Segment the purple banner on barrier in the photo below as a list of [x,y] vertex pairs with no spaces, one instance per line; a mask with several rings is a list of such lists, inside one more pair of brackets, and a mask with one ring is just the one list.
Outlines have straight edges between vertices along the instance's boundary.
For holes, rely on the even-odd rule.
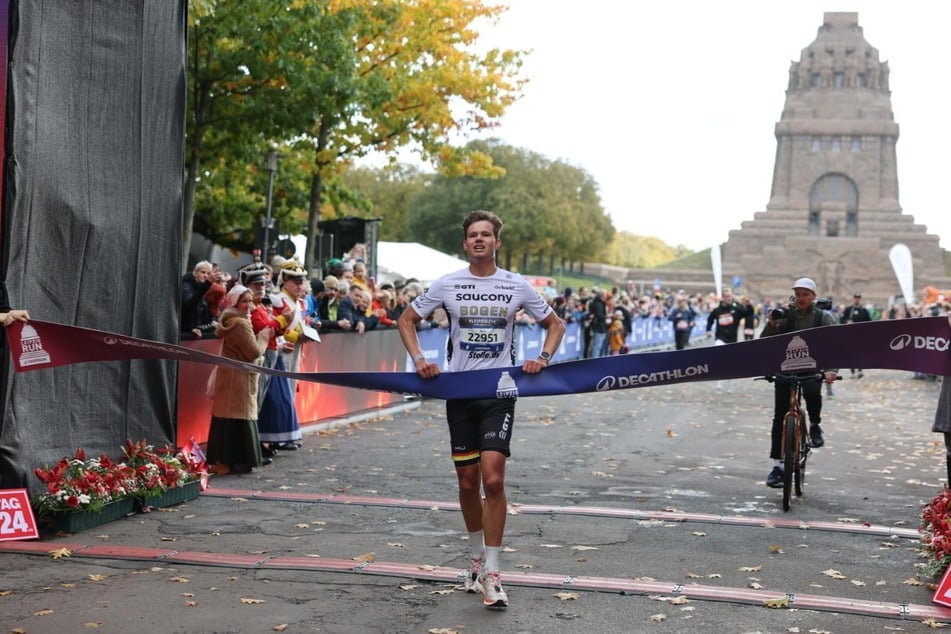
[[283,372],[192,350],[185,347],[84,328],[34,320],[27,324],[16,322],[6,330],[16,371],[22,372],[85,362],[139,359],[161,359],[215,364],[353,388],[415,394],[442,399],[553,395],[636,388],[693,381],[707,381],[846,367],[905,370],[945,376],[951,375],[948,347],[951,331],[944,317],[869,322],[817,328],[752,341],[674,351],[623,355],[555,364],[536,375],[525,375],[519,367],[441,374],[432,380],[423,380],[413,372],[335,372],[303,373]]

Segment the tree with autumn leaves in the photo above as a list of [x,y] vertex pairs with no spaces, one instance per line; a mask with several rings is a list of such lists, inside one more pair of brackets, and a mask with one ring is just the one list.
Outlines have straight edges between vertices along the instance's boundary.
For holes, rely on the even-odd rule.
[[231,238],[231,243],[246,243],[262,212],[268,174],[263,167],[263,155],[273,146],[280,154],[280,169],[273,200],[274,216],[288,218],[306,208],[307,263],[314,262],[319,220],[340,204],[352,200],[355,194],[345,188],[340,176],[360,158],[375,152],[393,156],[399,149],[410,148],[445,176],[496,178],[504,173],[479,147],[453,145],[452,138],[491,128],[521,93],[523,82],[518,76],[523,53],[509,50],[475,51],[479,24],[497,20],[505,9],[475,0],[297,0],[277,3],[270,0],[191,0],[188,29],[188,98],[186,152],[184,239],[187,254],[193,226],[214,238]]

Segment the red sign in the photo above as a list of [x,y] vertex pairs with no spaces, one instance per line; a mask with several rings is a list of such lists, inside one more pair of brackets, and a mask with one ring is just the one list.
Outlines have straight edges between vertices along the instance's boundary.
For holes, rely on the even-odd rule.
[[36,521],[29,502],[28,494],[26,489],[0,490],[0,541],[35,539],[39,537]]
[[949,567],[943,576],[932,599],[932,602],[946,606],[951,606],[951,567]]

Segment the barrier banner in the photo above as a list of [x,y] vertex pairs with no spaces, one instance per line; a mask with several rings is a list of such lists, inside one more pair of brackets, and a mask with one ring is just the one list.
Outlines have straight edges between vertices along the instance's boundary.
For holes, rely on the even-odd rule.
[[78,363],[139,359],[160,359],[213,364],[353,388],[413,394],[443,399],[536,396],[618,390],[686,382],[732,379],[833,368],[894,369],[946,376],[951,375],[948,347],[951,330],[946,317],[931,317],[827,326],[738,343],[681,350],[622,355],[555,364],[536,375],[525,375],[519,366],[443,374],[426,381],[413,372],[283,372],[175,345],[85,328],[35,320],[27,324],[16,322],[5,330],[17,373]]

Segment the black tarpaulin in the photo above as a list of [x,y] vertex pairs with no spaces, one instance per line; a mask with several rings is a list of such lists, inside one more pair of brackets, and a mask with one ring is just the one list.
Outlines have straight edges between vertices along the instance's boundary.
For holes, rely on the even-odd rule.
[[[182,236],[182,187],[185,97],[185,0],[33,0],[11,3],[3,225],[3,263],[11,305],[28,309],[34,318],[118,332],[152,340],[176,342]],[[73,454],[79,446],[94,456],[102,451],[115,458],[126,437],[156,444],[175,443],[177,367],[171,362],[137,361],[77,365],[6,377],[0,435],[0,487],[38,486],[31,469]]]

